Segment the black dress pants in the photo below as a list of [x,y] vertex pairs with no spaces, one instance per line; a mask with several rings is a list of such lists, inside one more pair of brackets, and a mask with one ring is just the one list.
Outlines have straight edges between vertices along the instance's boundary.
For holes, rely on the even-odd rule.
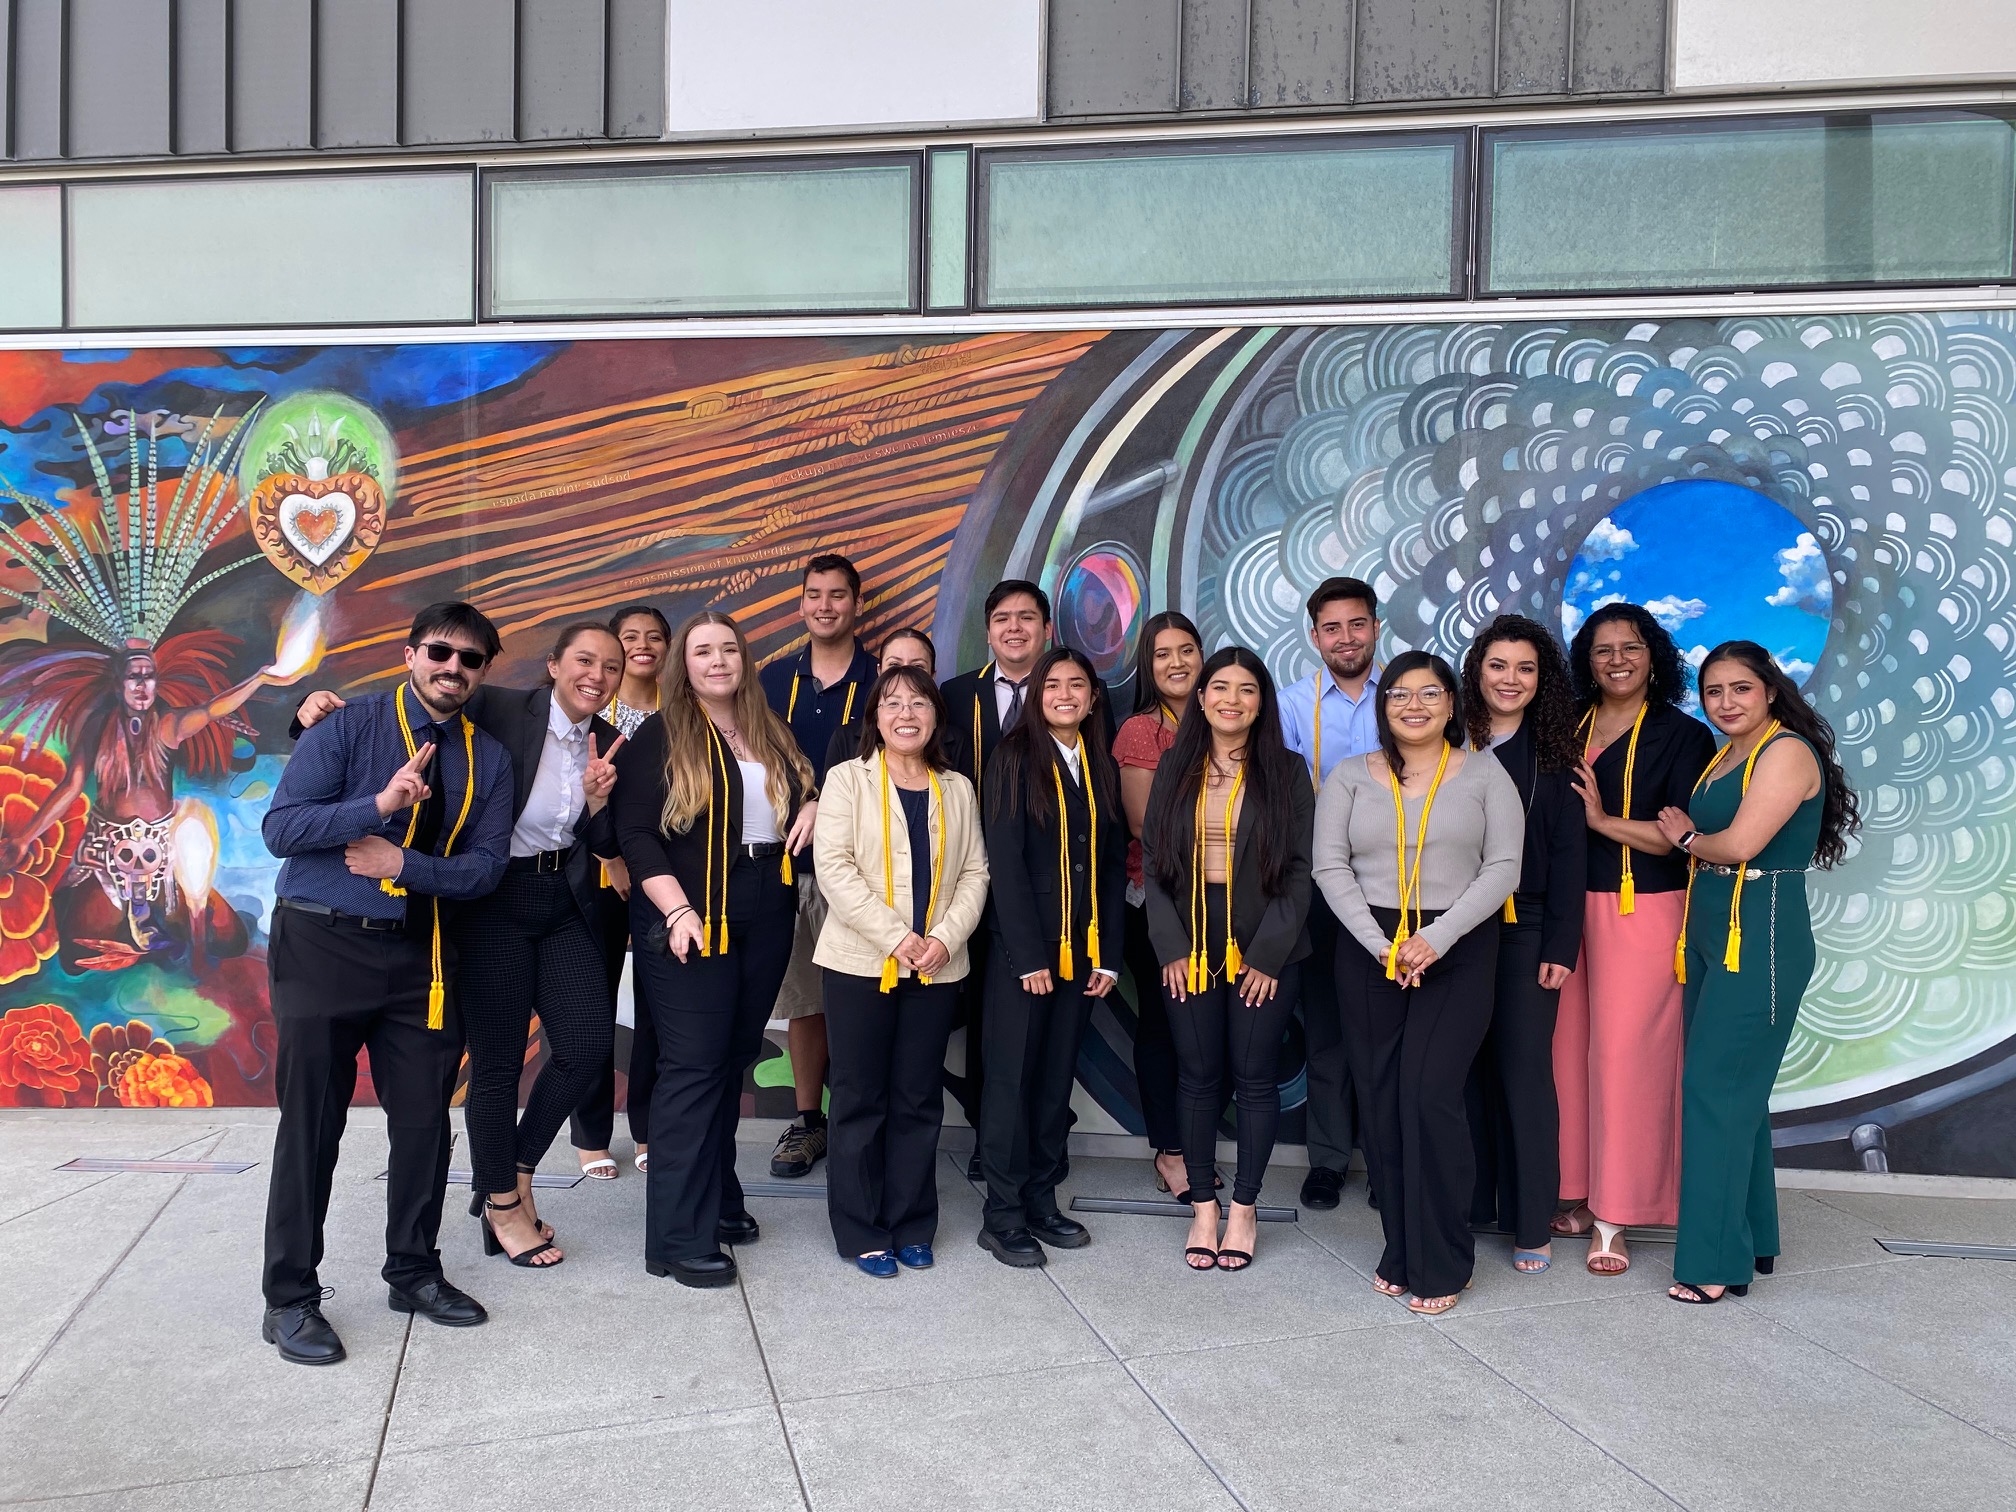
[[[475,1191],[487,1194],[514,1191],[519,1168],[536,1168],[570,1114],[611,1061],[613,1010],[600,943],[562,870],[539,871],[513,860],[494,893],[464,908],[458,920],[458,993],[471,1061],[465,1113]],[[518,1098],[531,1016],[537,1011],[548,1053],[519,1116]]]
[[998,940],[989,958],[984,1010],[985,1080],[977,1138],[986,1190],[982,1221],[997,1234],[1025,1227],[1029,1219],[1057,1212],[1055,1189],[1068,1171],[1068,1138],[1073,1119],[1070,1104],[1080,1046],[1096,1000],[1084,994],[1092,969],[1083,965],[1071,983],[1053,978],[1053,992],[1037,995],[1026,991]]
[[1123,943],[1124,961],[1133,980],[1137,1011],[1134,1052],[1137,1093],[1146,1138],[1156,1150],[1179,1150],[1182,1146],[1176,1050],[1161,989],[1161,971],[1148,930],[1146,908],[1129,904],[1125,909]]
[[1552,1057],[1559,991],[1540,988],[1541,900],[1521,900],[1519,923],[1500,925],[1495,995],[1488,1032],[1470,1072],[1466,1100],[1477,1167],[1471,1223],[1510,1230],[1518,1247],[1532,1249],[1547,1244],[1559,1193],[1559,1116]]
[[758,1054],[790,958],[797,892],[781,881],[777,861],[735,857],[726,884],[729,947],[704,956],[694,946],[683,963],[662,946],[651,948],[648,932],[662,921],[640,887],[632,894],[632,925],[640,1019],[647,1010],[656,1031],[657,1073],[650,1110],[652,1156],[647,1177],[646,1259],[666,1263],[719,1253],[716,1233],[721,1216],[747,1210],[734,1165],[743,1080]]
[[[1475,1166],[1465,1103],[1467,1077],[1490,1021],[1500,926],[1494,917],[1470,931],[1428,969],[1418,987],[1404,989],[1384,976],[1384,957],[1375,957],[1347,931],[1338,937],[1337,964],[1347,1050],[1365,1110],[1364,1146],[1386,1240],[1376,1274],[1425,1298],[1455,1295],[1468,1283],[1474,1266],[1474,1241],[1469,1225]],[[1389,938],[1398,926],[1398,912],[1374,907],[1372,915]],[[1439,915],[1431,910],[1420,917],[1428,924]]]
[[1307,1060],[1307,1097],[1305,1105],[1305,1138],[1310,1166],[1347,1171],[1359,1128],[1358,1098],[1344,1045],[1337,983],[1332,969],[1340,927],[1319,889],[1312,891],[1307,923],[1311,947],[1310,968],[1303,973],[1300,1000]]
[[968,940],[969,974],[959,985],[956,1027],[965,1027],[965,1073],[956,1079],[946,1072],[946,1080],[968,1124],[977,1131],[980,1126],[985,1077],[985,1006],[988,957],[991,953],[991,930],[983,928],[974,933]]
[[827,1177],[829,1214],[838,1253],[846,1257],[934,1242],[939,1214],[936,1162],[944,1114],[942,1071],[956,1012],[960,983],[901,977],[891,993],[881,993],[878,979],[825,969],[822,992],[830,1055]]
[[[390,1148],[383,1278],[403,1290],[442,1275],[437,1243],[450,1150],[449,1103],[459,1066],[462,1041],[451,968],[443,1029],[426,1028],[431,952],[428,932],[374,931],[280,906],[273,912],[268,951],[270,999],[277,1032],[275,1084],[279,1112],[266,1216],[262,1288],[269,1308],[317,1297],[327,1209],[361,1049],[369,1049],[373,1086],[387,1117]],[[415,913],[427,919],[427,900],[414,898]]]
[[[614,1128],[615,1065],[613,1052],[571,1116],[570,1143],[578,1150],[609,1150]],[[610,889],[599,896],[597,931],[607,977],[613,1051],[615,1019],[623,967],[629,952],[629,917],[627,905]],[[647,1122],[645,1102],[638,1097],[634,1063],[638,1031],[633,1028],[631,1047],[633,1063],[630,1069],[628,1119],[634,1141],[641,1144],[647,1142],[643,1131]],[[644,1021],[649,1017],[633,1008],[633,1017]],[[652,1047],[655,1061],[655,1038]]]

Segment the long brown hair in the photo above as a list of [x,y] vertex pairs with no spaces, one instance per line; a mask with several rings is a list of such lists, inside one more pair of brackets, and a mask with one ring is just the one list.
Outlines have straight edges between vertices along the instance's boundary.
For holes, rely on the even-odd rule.
[[1491,744],[1491,710],[1482,690],[1483,661],[1495,645],[1509,642],[1532,647],[1539,670],[1536,694],[1522,714],[1542,771],[1572,770],[1580,754],[1576,731],[1577,713],[1567,664],[1555,639],[1535,620],[1518,614],[1501,614],[1478,632],[1465,655],[1461,670],[1461,699],[1470,746],[1481,751]]
[[1756,677],[1768,694],[1770,712],[1786,730],[1809,743],[1821,771],[1823,782],[1821,821],[1814,856],[1814,866],[1830,870],[1846,859],[1848,842],[1861,829],[1860,801],[1839,760],[1834,732],[1826,719],[1818,713],[1763,646],[1745,639],[1720,642],[1704,659],[1696,676],[1704,679],[1709,667],[1720,661],[1735,661]]
[[668,650],[659,718],[664,722],[668,744],[664,772],[666,795],[660,823],[667,832],[685,833],[712,801],[715,761],[709,719],[688,677],[685,652],[692,632],[705,625],[720,625],[733,631],[740,654],[744,677],[733,699],[735,725],[747,747],[766,770],[765,791],[781,825],[788,822],[794,797],[811,790],[814,773],[784,722],[771,709],[763,693],[747,640],[735,619],[711,609],[694,614],[681,624]]

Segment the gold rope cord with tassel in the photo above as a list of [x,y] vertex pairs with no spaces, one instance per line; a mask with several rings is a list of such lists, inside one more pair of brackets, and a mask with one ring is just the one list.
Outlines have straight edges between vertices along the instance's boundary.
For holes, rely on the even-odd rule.
[[[432,920],[427,1028],[438,1031],[445,1026],[445,977],[442,953],[439,898],[431,898]],[[472,808],[475,783],[473,744],[474,726],[465,715],[460,715],[465,749],[465,789],[461,805],[440,855],[448,858]],[[395,694],[395,704],[404,746],[409,760],[417,753],[417,743],[407,715],[405,700],[407,685],[402,683]],[[409,849],[417,833],[421,804],[414,804],[401,849]],[[381,889],[393,896],[406,897],[408,892],[390,879],[381,879]],[[437,773],[446,769],[436,752]]]
[[[1621,819],[1630,820],[1636,755],[1641,730],[1650,706],[1643,702],[1631,726],[1625,764]],[[1621,845],[1621,874],[1618,907],[1619,915],[1629,915],[1635,913],[1635,883],[1632,866],[1632,849],[1628,842]],[[1586,732],[1583,743],[1583,757],[1586,762],[1595,734],[1595,707],[1591,706],[1578,729],[1578,734]]]
[[[939,829],[935,837],[930,887],[924,916],[925,930],[929,930],[937,907],[944,870],[944,853],[947,824],[942,786],[936,771],[927,768],[931,793],[939,808]],[[885,750],[878,753],[880,773],[880,814],[884,861],[884,901],[894,911],[894,876],[890,798],[891,783]],[[899,977],[899,965],[893,953],[885,957],[879,980],[879,990],[884,993],[893,992]],[[932,977],[918,973],[920,983],[930,985]]]
[[974,783],[976,794],[982,790],[983,759],[981,699],[983,695],[991,695],[992,690],[987,683],[995,665],[992,659],[983,666],[979,674],[972,707],[972,752],[974,771]]
[[[1206,880],[1206,805],[1210,759],[1207,752],[1205,774],[1200,777],[1195,816],[1191,918],[1193,945],[1188,968],[1189,991],[1202,992],[1209,986],[1210,970],[1208,955],[1208,894]],[[1236,806],[1244,775],[1243,760],[1228,790],[1224,811],[1226,867],[1226,944],[1223,967],[1225,982],[1234,982],[1243,967],[1243,959],[1233,929],[1232,906],[1232,872],[1234,855]]]
[[1322,721],[1323,671],[1320,667],[1314,675],[1313,685],[1312,718],[1313,728],[1312,785],[1319,794],[1322,786],[1321,766],[1322,744]]
[[1098,835],[1099,817],[1096,797],[1082,730],[1078,737],[1079,767],[1089,813],[1088,838],[1088,863],[1090,884],[1090,913],[1086,939],[1086,948],[1090,968],[1095,971],[1101,969],[1100,924],[1098,876]]
[[1420,917],[1420,876],[1430,815],[1441,782],[1447,769],[1451,748],[1445,739],[1434,777],[1426,795],[1417,827],[1413,873],[1410,882],[1406,859],[1406,833],[1401,773],[1389,770],[1389,779],[1394,802],[1396,829],[1396,856],[1399,890],[1399,920],[1386,957],[1385,974],[1388,980],[1398,980],[1397,960],[1400,947],[1418,928],[1410,930],[1407,919],[1411,898],[1416,919]]
[[[1058,804],[1060,893],[1061,897],[1059,966],[1059,979],[1068,982],[1074,980],[1075,964],[1070,934],[1073,911],[1068,854],[1068,825],[1065,804],[1065,790],[1061,767],[1053,758],[1053,776]],[[1098,809],[1088,764],[1089,760],[1081,730],[1077,737],[1080,776],[1089,814],[1089,859],[1090,913],[1086,937],[1086,951],[1090,968],[1096,972],[1100,967],[1097,855],[1098,843]]]
[[[730,866],[728,829],[729,821],[727,796],[729,791],[725,745],[710,718],[706,723],[714,770],[709,772],[710,792],[705,838],[707,853],[701,950],[703,957],[711,955],[718,921],[719,950],[725,954],[729,946],[726,906]],[[717,851],[713,835],[718,813],[720,829],[719,855],[721,872],[720,905],[718,920],[716,915],[714,874]],[[721,801],[715,802],[711,787],[717,771],[719,776]]]
[[[1727,943],[1725,947],[1724,967],[1731,974],[1740,974],[1741,936],[1740,907],[1746,868],[1740,865],[1735,868]],[[1683,901],[1683,916],[1674,959],[1676,980],[1682,985],[1686,984],[1685,955],[1688,920],[1691,913],[1691,894],[1697,866],[1694,856],[1689,855],[1687,888]],[[1757,759],[1763,748],[1782,731],[1782,723],[1774,718],[1744,762],[1739,793],[1739,806],[1748,789]],[[1691,790],[1697,794],[1727,750],[1726,746],[1717,751]]]

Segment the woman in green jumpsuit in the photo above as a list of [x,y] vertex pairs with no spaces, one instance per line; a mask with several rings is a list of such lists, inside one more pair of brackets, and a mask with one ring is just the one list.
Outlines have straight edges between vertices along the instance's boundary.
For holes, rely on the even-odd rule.
[[1696,786],[1689,810],[1667,808],[1659,821],[1669,840],[1692,857],[1688,907],[1677,965],[1685,985],[1686,1038],[1683,1076],[1679,1227],[1671,1297],[1691,1304],[1713,1303],[1730,1290],[1743,1296],[1755,1271],[1769,1272],[1780,1245],[1768,1100],[1816,960],[1804,876],[1810,866],[1832,867],[1858,823],[1855,797],[1836,759],[1832,732],[1760,645],[1739,640],[1716,647],[1702,664],[1699,681],[1703,709],[1728,740]]

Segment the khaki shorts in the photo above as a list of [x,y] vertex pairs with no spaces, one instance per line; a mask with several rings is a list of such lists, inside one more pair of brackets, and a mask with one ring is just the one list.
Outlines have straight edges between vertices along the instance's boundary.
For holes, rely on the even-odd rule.
[[823,1014],[823,971],[812,959],[829,907],[814,879],[808,874],[797,878],[798,911],[791,957],[773,1014],[774,1018],[788,1020]]

